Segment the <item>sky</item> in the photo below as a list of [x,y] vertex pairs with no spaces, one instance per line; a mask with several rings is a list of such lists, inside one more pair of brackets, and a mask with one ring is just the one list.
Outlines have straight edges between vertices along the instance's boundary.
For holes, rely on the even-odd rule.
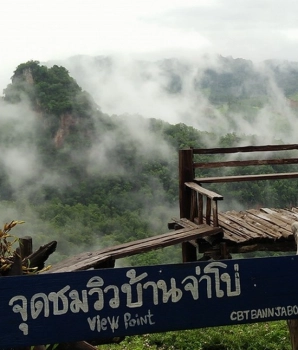
[[292,0],[181,0],[105,0],[11,0],[1,2],[0,19],[1,44],[0,69],[0,91],[9,83],[12,73],[18,64],[31,60],[46,61],[53,59],[62,59],[76,54],[91,55],[104,55],[119,54],[125,57],[142,56],[148,58],[177,56],[181,55],[195,57],[204,53],[212,53],[257,61],[272,59],[298,60],[298,3]]

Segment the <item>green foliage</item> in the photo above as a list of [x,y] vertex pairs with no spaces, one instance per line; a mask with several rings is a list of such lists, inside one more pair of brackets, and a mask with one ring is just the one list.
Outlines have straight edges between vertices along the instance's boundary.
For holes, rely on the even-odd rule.
[[[167,224],[173,213],[178,211],[178,150],[186,147],[207,148],[212,144],[216,147],[234,147],[244,143],[253,145],[257,142],[254,135],[240,135],[234,132],[226,135],[203,132],[182,123],[174,125],[153,118],[148,121],[144,135],[150,133],[155,143],[166,145],[166,156],[160,152],[161,147],[144,146],[140,138],[134,137],[127,126],[128,116],[110,116],[102,114],[88,93],[83,91],[64,67],[54,66],[49,68],[36,61],[30,61],[17,66],[11,82],[4,91],[4,100],[8,103],[18,103],[24,100],[30,101],[33,110],[43,115],[28,132],[24,132],[24,127],[16,128],[12,119],[0,125],[0,145],[3,150],[19,149],[27,145],[36,150],[38,159],[43,166],[34,170],[34,174],[16,189],[12,182],[4,161],[0,161],[0,212],[8,221],[12,213],[22,213],[22,217],[27,223],[26,230],[17,228],[20,236],[30,233],[37,248],[51,240],[58,240],[58,251],[50,257],[50,264],[80,252],[98,249],[147,237],[168,231]],[[119,345],[100,346],[103,349],[208,350],[265,349],[280,350],[291,349],[285,321],[254,324],[128,337]],[[254,121],[257,111],[267,102],[263,78],[256,76],[249,62],[228,60],[224,64],[233,66],[228,74],[208,69],[204,74],[201,85],[211,101],[216,104],[229,124],[234,123],[229,114],[245,110],[247,120]],[[274,182],[232,183],[211,185],[207,187],[224,196],[225,209],[235,209],[234,202],[248,208],[256,206],[283,207],[296,206],[298,181],[279,180]],[[123,265],[140,266],[181,262],[181,250],[179,245],[134,256],[119,262]],[[75,118],[61,147],[56,147],[53,141],[61,122],[61,114],[72,114]],[[224,175],[253,174],[275,172],[275,167],[263,166],[226,169]],[[180,94],[183,82],[178,75],[172,75],[164,88],[172,94]],[[297,81],[292,80],[288,89],[280,74],[279,82],[289,93],[298,94]],[[104,162],[90,167],[90,150],[96,145],[95,164],[98,158],[104,158]],[[223,170],[199,170],[197,176],[223,175]],[[287,127],[281,115],[273,115],[272,120],[278,128]],[[223,160],[222,156],[204,156],[196,156],[196,161]],[[257,90],[253,84],[243,85],[243,80],[247,73],[250,78],[249,83],[256,82]],[[291,171],[293,167],[285,166],[277,170],[286,172]],[[48,176],[53,176],[54,180],[41,182]],[[275,75],[281,73],[275,68]]]
[[193,330],[187,330],[174,332],[170,332],[131,337],[127,337],[118,345],[102,345],[100,349],[107,350],[146,350],[204,350],[262,350],[290,350],[291,348],[288,330],[285,321],[278,321],[280,322],[260,323],[243,325],[219,327]]
[[70,77],[68,72],[64,67],[55,65],[50,68],[42,65],[37,61],[29,61],[26,63],[20,64],[15,71],[11,82],[4,91],[4,100],[11,103],[18,103],[24,98],[28,98],[34,110],[41,111],[47,116],[49,128],[52,135],[56,132],[59,124],[59,117],[64,113],[72,113],[86,119],[85,124],[85,128],[90,127],[90,120],[91,114],[96,112],[96,106],[90,95],[82,90],[74,79]]

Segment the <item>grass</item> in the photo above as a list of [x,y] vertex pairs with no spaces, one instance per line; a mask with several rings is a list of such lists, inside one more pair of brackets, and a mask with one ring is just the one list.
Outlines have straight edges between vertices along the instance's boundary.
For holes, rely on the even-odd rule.
[[127,337],[119,344],[112,344],[102,345],[98,348],[101,350],[176,350],[290,350],[291,346],[288,329],[285,321],[275,321],[277,322],[259,323],[243,325],[229,326],[191,330],[161,333],[152,334],[148,334],[140,336]]

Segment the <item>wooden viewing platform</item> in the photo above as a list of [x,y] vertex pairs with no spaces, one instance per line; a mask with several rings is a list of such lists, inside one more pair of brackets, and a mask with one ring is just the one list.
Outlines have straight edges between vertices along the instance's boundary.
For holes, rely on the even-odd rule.
[[[219,183],[253,181],[288,179],[298,178],[297,168],[287,173],[278,171],[278,166],[293,165],[298,165],[298,144],[283,145],[250,146],[240,147],[200,149],[190,148],[179,151],[179,191],[180,217],[186,218],[198,224],[206,223],[214,227],[221,227],[223,231],[222,243],[226,244],[226,249],[231,253],[241,253],[261,250],[280,251],[295,251],[295,245],[291,229],[291,223],[298,220],[297,208],[285,209],[271,209],[267,208],[246,210],[242,212],[231,211],[225,212],[218,212],[218,201],[223,201],[223,196],[207,189],[202,186],[208,183]],[[225,170],[232,167],[244,168],[261,165],[274,165],[275,172],[264,174],[245,174],[234,176],[224,176]],[[185,253],[184,261],[192,261],[196,253],[196,247],[188,242],[183,243]],[[211,240],[198,239],[199,251],[203,253],[211,247],[218,245],[218,239]],[[196,156],[209,155],[220,157],[226,154],[230,155],[230,159],[221,161],[196,161]],[[217,169],[224,175],[218,176],[201,176],[202,172],[208,169]],[[240,154],[253,154],[254,159],[239,159]],[[291,157],[285,157],[289,152],[293,153]],[[282,152],[283,157],[278,156]]]
[[[298,165],[298,158],[280,158],[247,160],[231,160],[219,162],[195,162],[194,154],[210,154],[254,152],[269,152],[274,154],[279,151],[298,151],[298,145],[274,145],[217,149],[188,149],[179,151],[179,194],[180,218],[173,218],[168,227],[171,232],[102,249],[77,255],[56,264],[48,270],[43,270],[44,262],[56,248],[56,242],[50,242],[32,254],[32,239],[28,237],[21,240],[6,276],[22,275],[26,269],[33,267],[42,274],[66,272],[74,272],[67,275],[68,285],[64,286],[64,275],[48,276],[36,276],[40,288],[45,286],[44,281],[49,282],[46,292],[50,297],[64,295],[74,282],[87,298],[87,287],[102,286],[103,277],[107,283],[104,292],[111,288],[126,293],[127,278],[135,277],[135,270],[130,268],[105,270],[115,267],[115,260],[177,244],[182,245],[182,262],[196,262],[177,269],[177,265],[149,266],[152,279],[146,285],[156,285],[160,282],[167,283],[161,279],[160,273],[164,273],[163,278],[176,283],[176,278],[180,273],[180,284],[191,278],[198,282],[208,276],[201,276],[199,280],[192,276],[198,267],[198,276],[202,273],[207,274],[211,266],[217,265],[228,269],[224,271],[215,286],[215,298],[211,300],[212,290],[207,282],[207,299],[200,301],[193,293],[192,308],[176,302],[181,299],[166,298],[158,307],[155,299],[146,307],[147,317],[154,317],[150,307],[155,307],[154,314],[161,324],[156,329],[138,328],[130,334],[142,334],[149,331],[163,331],[179,329],[185,329],[186,320],[190,320],[187,327],[202,327],[226,324],[234,324],[235,318],[243,306],[243,301],[238,306],[228,300],[227,306],[232,307],[225,313],[219,313],[224,318],[221,323],[208,324],[204,322],[194,324],[192,319],[193,311],[197,314],[204,310],[212,315],[226,307],[225,303],[213,304],[224,300],[224,290],[220,289],[220,283],[226,284],[227,298],[243,295],[243,300],[249,299],[253,295],[252,299],[261,298],[251,312],[264,308],[264,293],[275,291],[276,288],[268,288],[268,281],[277,281],[282,291],[273,295],[280,310],[280,298],[282,293],[285,311],[297,302],[293,292],[292,276],[296,274],[297,268],[293,257],[279,257],[277,263],[273,258],[265,259],[260,263],[255,259],[240,259],[231,261],[198,263],[197,260],[222,260],[232,258],[231,254],[258,251],[296,251],[296,246],[290,224],[298,220],[298,207],[283,209],[265,208],[220,212],[217,203],[224,200],[223,196],[202,186],[207,183],[239,181],[253,181],[298,178],[298,171],[283,173],[228,176],[198,176],[195,170],[234,167],[241,167],[261,165]],[[118,327],[119,316],[113,316],[113,328],[107,332],[107,319],[100,320],[94,313],[104,307],[103,293],[88,318],[90,328],[81,333],[82,340],[87,333],[92,342],[78,341],[70,343],[60,342],[57,349],[62,350],[74,349],[81,350],[95,349],[94,345],[119,342],[129,333],[120,330],[114,338],[114,332]],[[292,315],[284,314],[280,319],[291,317],[288,322],[293,350],[297,348],[298,321]],[[77,317],[79,309],[77,288],[69,293],[72,300],[68,317]],[[161,309],[168,302],[172,302],[174,322],[170,328],[163,328],[172,316]],[[291,272],[286,276],[275,276],[276,267],[281,260]],[[131,317],[131,301],[127,296],[127,302],[122,311],[117,310],[118,314]],[[262,277],[263,287],[258,291],[261,281],[254,283],[255,278],[260,278],[259,269],[267,266],[266,278]],[[228,287],[229,269],[235,275],[235,291]],[[48,295],[39,292],[32,297],[31,291],[28,296],[31,300],[31,313],[36,312],[32,306],[34,298]],[[78,281],[84,275],[75,271],[101,269],[100,273],[93,271],[86,272],[87,281]],[[52,317],[52,332],[55,336],[59,319]],[[148,277],[147,267],[139,267],[143,272],[137,278]],[[22,331],[28,331],[28,324],[23,322],[18,328]],[[241,278],[249,282],[240,290],[240,272]],[[181,286],[175,291],[189,291],[189,285]],[[43,335],[33,341],[40,345],[45,339]],[[88,310],[82,308],[83,312],[82,322],[86,320]],[[24,296],[16,296],[12,295],[10,302],[14,302]],[[94,335],[96,321],[98,334],[103,329],[106,333]],[[52,285],[58,281],[57,292],[53,292]],[[24,333],[25,337],[24,344],[29,344],[28,334]],[[12,311],[17,314],[20,309],[15,305]],[[32,336],[39,336],[42,332],[33,331]],[[284,286],[287,281],[287,293],[284,297]],[[60,327],[69,324],[61,319]],[[7,337],[6,344],[10,345],[12,337]],[[76,330],[72,337],[79,340]],[[7,283],[17,281],[14,279],[6,279]],[[120,306],[120,298],[113,300]],[[34,349],[45,349],[44,344]],[[99,300],[103,302],[101,306],[96,306]],[[16,289],[4,287],[4,291]],[[177,321],[182,321],[181,325],[176,325]],[[113,306],[106,303],[106,308]],[[94,287],[89,295],[94,293]],[[247,318],[246,323],[252,321]],[[38,324],[36,330],[41,329]],[[267,280],[269,273],[271,277]]]
[[182,228],[175,231],[143,239],[130,242],[96,251],[79,254],[53,266],[49,271],[50,273],[59,272],[67,272],[83,270],[94,268],[114,267],[115,260],[161,248],[188,241],[215,235],[222,233],[222,229],[213,227],[206,224],[198,225],[185,219],[177,220]]
[[[205,183],[211,183],[238,181],[248,181],[298,178],[298,172],[251,175],[202,177],[196,176],[196,169],[206,169],[263,165],[279,165],[298,164],[298,158],[276,158],[276,152],[283,151],[296,151],[297,156],[298,144],[292,145],[278,145],[201,149],[191,149],[181,150],[179,154],[179,178],[180,218],[172,220],[168,225],[169,229],[174,231],[159,235],[106,248],[91,252],[83,253],[65,260],[53,266],[49,272],[64,272],[84,270],[92,268],[101,268],[114,267],[115,260],[161,248],[182,243],[182,258],[184,262],[207,258],[229,258],[231,253],[244,253],[256,251],[295,251],[296,247],[291,229],[292,221],[298,221],[298,208],[280,209],[264,208],[247,210],[238,212],[234,211],[218,212],[218,202],[223,200],[223,196],[201,186]],[[255,153],[270,152],[271,159],[238,160],[217,162],[196,162],[194,156],[198,154],[225,154],[249,153]]]

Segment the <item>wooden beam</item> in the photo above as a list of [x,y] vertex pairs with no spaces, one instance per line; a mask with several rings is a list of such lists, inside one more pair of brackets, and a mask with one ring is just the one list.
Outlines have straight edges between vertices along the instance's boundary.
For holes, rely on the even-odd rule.
[[207,197],[213,200],[223,200],[223,196],[205,188],[204,188],[198,184],[194,182],[186,182],[185,185],[186,186],[199,193],[206,196]]
[[203,224],[203,216],[204,218],[203,211],[203,196],[200,192],[198,195],[198,224]]
[[[133,255],[146,252],[157,249],[193,240],[199,237],[205,237],[210,235],[214,235],[218,233],[222,233],[222,229],[218,227],[211,227],[205,224],[197,225],[193,223],[189,224],[189,221],[185,223],[188,227],[161,235],[151,237],[127,243],[93,252],[89,252],[83,253],[65,260],[55,265],[48,271],[45,273],[86,270],[90,268],[95,267],[107,260],[114,259],[114,260]],[[183,225],[183,218],[180,224]]]
[[250,175],[228,176],[221,177],[217,177],[195,178],[194,181],[199,184],[204,183],[217,183],[232,182],[253,181],[269,180],[284,179],[289,179],[298,178],[298,172],[294,172],[292,173],[282,173],[266,174]]
[[23,264],[32,267],[37,267],[39,271],[40,270],[44,268],[45,264],[44,264],[47,259],[48,259],[49,255],[53,253],[56,249],[57,245],[57,241],[53,241],[49,243],[42,246],[37,250],[28,256],[23,260]]
[[192,262],[197,261],[197,250],[195,246],[189,242],[183,242],[182,245],[182,260],[184,263],[188,262]]
[[202,148],[196,149],[198,148],[191,149],[193,150],[193,154],[215,154],[228,153],[249,152],[253,152],[274,151],[279,151],[294,150],[298,149],[298,144],[289,144],[285,145],[275,145],[253,146],[236,147],[216,148],[207,148],[209,149]]
[[185,182],[189,182],[193,181],[194,176],[193,161],[193,153],[191,148],[186,150],[180,150],[179,153],[179,196],[180,218],[190,218],[191,189],[185,187]]
[[298,164],[298,158],[289,158],[285,159],[272,159],[256,160],[234,161],[212,162],[210,162],[194,163],[194,168],[207,169],[211,168],[230,167],[251,166],[272,165],[281,165]]
[[32,249],[33,251],[32,244],[32,237],[28,236],[26,236],[19,239],[19,244],[20,248],[21,258],[23,259],[27,257],[32,254]]
[[9,270],[7,270],[7,274],[4,275],[6,276],[10,276],[21,275],[23,274],[22,265],[22,261],[21,257],[20,248],[19,247],[14,251],[13,256],[13,262]]
[[[241,254],[264,251],[267,252],[293,252],[297,250],[293,242],[282,241],[280,242],[260,242],[252,241],[249,245],[248,243],[244,244],[231,244],[230,242],[226,241],[228,251],[232,254]],[[201,241],[198,241],[199,247],[199,252],[204,253],[212,248],[211,245],[206,244],[201,244]]]
[[292,350],[298,350],[298,319],[289,319],[288,321],[287,319],[288,330],[289,328],[290,338],[291,342]]
[[211,222],[211,200],[208,196],[207,198],[206,203],[206,222],[209,226]]

